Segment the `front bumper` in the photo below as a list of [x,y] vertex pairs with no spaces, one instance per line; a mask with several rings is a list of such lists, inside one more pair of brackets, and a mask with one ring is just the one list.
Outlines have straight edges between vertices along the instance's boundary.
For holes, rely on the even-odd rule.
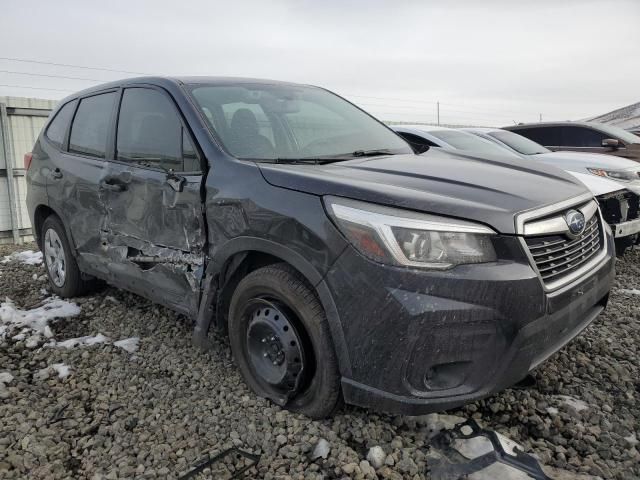
[[640,231],[640,219],[632,220],[615,224],[611,224],[610,226],[616,239],[636,234]]
[[497,237],[499,257],[510,259],[490,264],[460,266],[445,272],[423,271],[382,266],[366,260],[350,247],[346,250],[325,278],[339,312],[351,367],[350,375],[341,380],[346,403],[392,412],[414,415],[451,408],[489,395],[518,382],[530,371],[563,346],[590,324],[605,307],[614,273],[613,238],[607,234],[608,249],[606,257],[580,280],[553,292],[545,292],[540,281],[514,237]]

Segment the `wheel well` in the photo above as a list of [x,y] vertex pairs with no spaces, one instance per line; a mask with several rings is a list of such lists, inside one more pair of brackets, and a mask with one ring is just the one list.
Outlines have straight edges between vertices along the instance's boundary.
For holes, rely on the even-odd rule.
[[228,259],[220,273],[219,282],[220,290],[216,307],[215,324],[216,328],[225,331],[227,327],[228,313],[232,296],[238,284],[245,276],[254,271],[265,266],[280,263],[285,263],[298,272],[304,278],[301,272],[292,265],[281,258],[274,255],[258,251],[245,251],[237,253]]
[[41,236],[42,230],[42,226],[46,218],[53,214],[57,216],[56,212],[48,206],[44,205],[39,205],[36,209],[34,215],[34,226],[35,236],[39,247],[42,247],[41,241],[42,242]]

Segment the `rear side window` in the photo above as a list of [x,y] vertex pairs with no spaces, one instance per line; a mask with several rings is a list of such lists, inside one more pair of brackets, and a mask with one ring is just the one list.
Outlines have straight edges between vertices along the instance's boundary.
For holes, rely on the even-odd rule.
[[116,93],[112,92],[88,97],[81,100],[74,118],[70,136],[69,151],[99,158],[105,158],[108,130]]
[[608,137],[603,133],[593,129],[575,126],[568,126],[564,127],[561,127],[561,135],[562,141],[561,145],[573,147],[602,147],[602,141]]
[[46,136],[51,143],[55,144],[58,148],[62,148],[65,138],[66,133],[74,111],[76,102],[72,101],[62,107],[51,122],[46,132]]
[[513,131],[530,139],[544,146],[562,146],[560,135],[560,127],[535,127],[533,128],[526,128],[514,130]]
[[175,108],[169,99],[157,90],[145,88],[129,88],[124,91],[118,122],[117,137],[117,159],[121,161],[134,162],[144,166],[155,167],[177,171],[199,171],[200,167],[195,149],[184,129]]

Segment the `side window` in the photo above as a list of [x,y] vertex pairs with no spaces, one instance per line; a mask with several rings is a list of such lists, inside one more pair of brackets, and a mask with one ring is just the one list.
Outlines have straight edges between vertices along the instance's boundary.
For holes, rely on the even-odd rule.
[[575,147],[601,147],[603,139],[608,138],[605,134],[596,130],[588,128],[576,126],[566,126],[561,129],[562,144],[560,145]]
[[557,127],[534,127],[532,128],[527,128],[514,130],[514,132],[532,140],[544,146],[561,146],[560,129]]
[[116,93],[111,91],[111,93],[101,94],[85,98],[81,100],[74,118],[71,130],[69,146],[69,151],[83,154],[100,158],[105,158],[107,138],[112,111]]
[[182,155],[184,163],[183,171],[188,172],[197,172],[201,170],[201,167],[198,156],[191,140],[186,132],[183,127],[182,140]]
[[[116,158],[121,161],[136,162],[146,166],[156,166],[177,171],[199,171],[200,167],[195,149],[184,131],[180,120],[174,106],[168,98],[157,90],[145,88],[129,88],[124,91],[118,121],[116,147]],[[185,151],[183,156],[183,147]]]
[[46,136],[51,143],[55,144],[58,148],[62,148],[64,143],[66,132],[74,112],[76,101],[71,101],[63,106],[58,112],[47,128],[46,132]]

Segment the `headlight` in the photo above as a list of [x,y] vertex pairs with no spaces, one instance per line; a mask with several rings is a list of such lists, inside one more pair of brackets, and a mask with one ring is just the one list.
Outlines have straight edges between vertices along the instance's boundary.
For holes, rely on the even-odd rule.
[[614,180],[626,182],[639,181],[640,177],[637,172],[633,171],[621,170],[612,170],[593,168],[586,168],[591,173],[603,177],[609,178]]
[[490,228],[470,222],[451,219],[336,197],[325,197],[324,201],[328,212],[338,227],[357,250],[366,257],[379,262],[388,264],[436,269],[448,269],[457,265],[497,261],[491,238],[496,233]]

